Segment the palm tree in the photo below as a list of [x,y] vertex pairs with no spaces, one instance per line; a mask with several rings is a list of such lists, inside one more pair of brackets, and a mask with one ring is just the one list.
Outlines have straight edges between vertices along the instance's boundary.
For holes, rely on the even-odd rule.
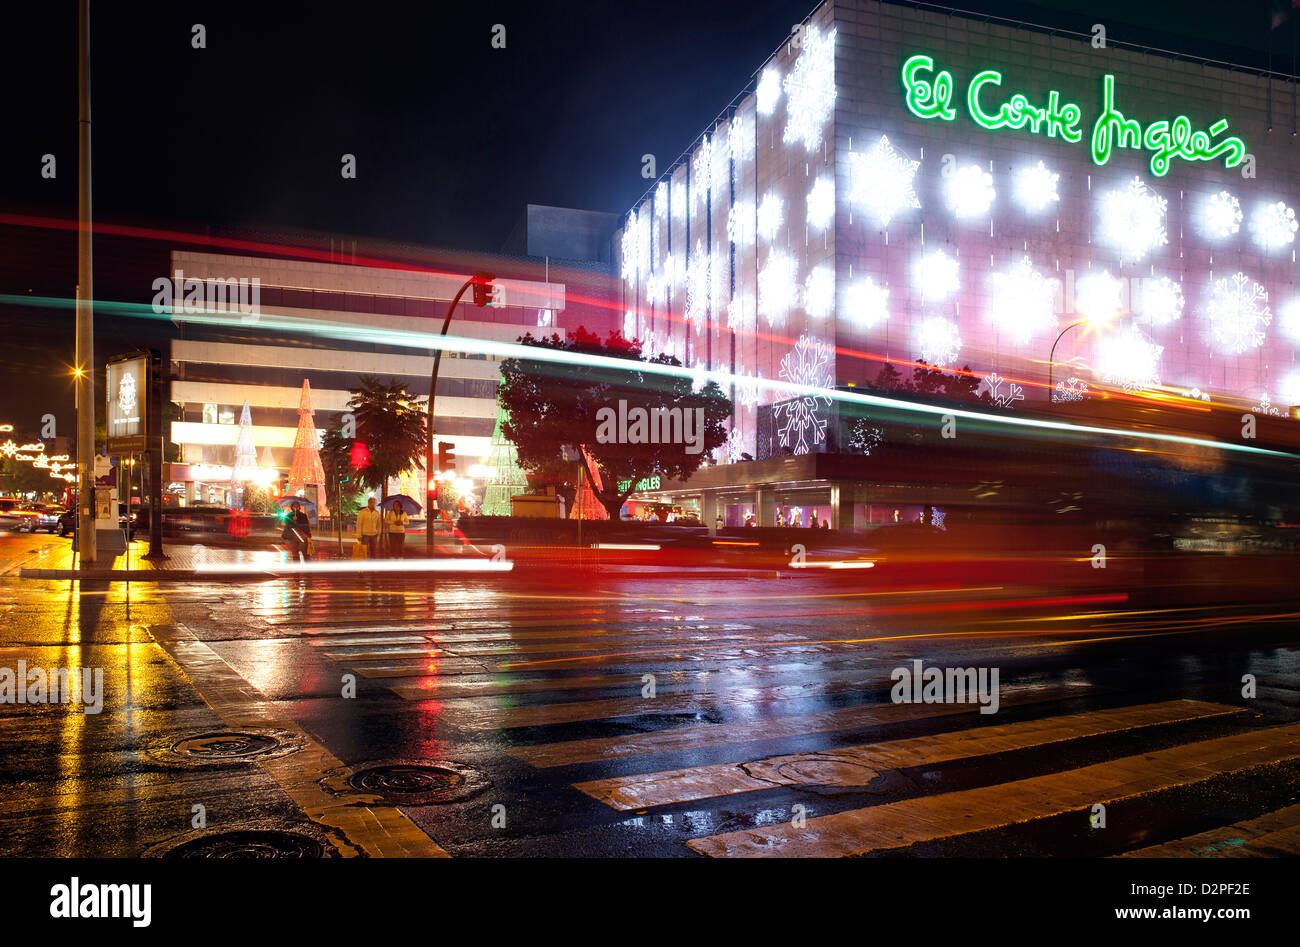
[[417,466],[423,461],[427,436],[427,425],[424,398],[413,395],[399,382],[384,382],[372,376],[362,376],[359,388],[350,389],[352,397],[347,406],[356,415],[357,439],[365,444],[369,452],[369,463],[358,471],[358,479],[366,486],[381,493],[381,501],[387,497],[387,481]]

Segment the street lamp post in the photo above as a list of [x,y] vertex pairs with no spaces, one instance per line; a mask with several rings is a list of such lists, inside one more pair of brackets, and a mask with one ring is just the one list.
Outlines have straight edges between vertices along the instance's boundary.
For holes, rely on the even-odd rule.
[[79,0],[78,66],[79,111],[78,118],[78,281],[76,299],[76,367],[77,455],[80,485],[78,497],[78,551],[82,567],[96,563],[94,451],[94,425],[93,280],[91,225],[91,119],[89,56],[89,0]]
[[1049,381],[1048,386],[1049,402],[1050,404],[1054,389],[1053,379],[1054,375],[1054,354],[1057,345],[1063,336],[1072,329],[1079,326],[1089,324],[1094,320],[1084,319],[1075,322],[1065,327],[1058,335],[1051,349],[1049,356]]
[[[426,555],[431,557],[434,546],[432,509],[429,496],[430,492],[429,485],[433,476],[436,438],[434,421],[435,417],[434,409],[436,392],[436,387],[442,352],[442,348],[440,344],[435,349],[428,400],[428,433],[425,468],[426,496],[425,510],[426,516]],[[472,286],[476,286],[476,301],[481,291],[478,287],[486,290],[495,276],[480,271],[464,282],[449,305],[439,336],[440,340],[445,336],[456,307],[466,290]]]

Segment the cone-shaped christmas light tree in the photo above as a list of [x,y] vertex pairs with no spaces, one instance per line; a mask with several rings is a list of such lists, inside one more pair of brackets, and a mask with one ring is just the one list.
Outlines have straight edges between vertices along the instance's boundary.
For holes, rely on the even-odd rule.
[[329,515],[325,499],[326,483],[323,468],[319,454],[321,444],[315,427],[308,380],[304,379],[299,408],[299,423],[296,435],[287,489],[288,495],[295,495],[299,489],[311,486],[317,486],[317,512],[319,516]]
[[243,496],[249,482],[255,481],[258,476],[257,456],[253,438],[249,404],[245,400],[241,413],[229,494],[229,506],[233,509],[242,507]]
[[499,410],[491,443],[491,453],[489,465],[492,470],[491,479],[486,487],[482,510],[484,516],[511,516],[511,497],[526,492],[528,488],[526,473],[518,463],[517,447],[504,436],[502,429],[503,424],[508,418],[508,413],[503,408]]
[[[593,520],[609,520],[608,514],[596,495],[596,490],[601,489],[600,473],[595,461],[586,447],[582,445],[581,449],[586,459],[586,464],[569,518]],[[590,478],[585,474],[588,467],[592,473]],[[592,477],[595,481],[593,487]]]

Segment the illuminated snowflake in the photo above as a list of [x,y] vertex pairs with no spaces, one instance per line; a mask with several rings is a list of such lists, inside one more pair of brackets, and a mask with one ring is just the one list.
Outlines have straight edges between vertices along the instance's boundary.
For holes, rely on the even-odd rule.
[[626,310],[623,321],[622,334],[625,339],[631,340],[637,338],[637,315],[635,310]]
[[1088,385],[1076,376],[1072,376],[1056,384],[1052,396],[1052,401],[1058,403],[1081,402],[1088,397]]
[[1135,261],[1168,242],[1165,220],[1167,201],[1154,192],[1136,176],[1124,189],[1107,192],[1102,198],[1101,211],[1101,237],[1104,242],[1119,250],[1124,260]]
[[739,374],[735,376],[736,400],[744,407],[751,408],[757,405],[759,398],[759,386],[757,380],[752,376]]
[[[782,447],[790,447],[794,438],[793,453],[808,454],[812,446],[823,443],[828,420],[818,414],[823,405],[828,409],[832,403],[827,393],[808,391],[790,400],[777,404],[774,409],[774,417],[785,416],[786,424],[778,433]],[[800,336],[794,348],[782,358],[779,372],[780,378],[802,388],[815,389],[829,389],[832,383],[830,364],[833,349],[828,345],[805,334]]]
[[1265,335],[1264,329],[1271,323],[1272,315],[1267,304],[1268,295],[1262,286],[1238,271],[1233,277],[1215,280],[1203,310],[1213,342],[1226,354],[1238,354],[1262,345]]
[[742,116],[738,113],[732,117],[728,132],[728,149],[732,160],[738,164],[748,159],[754,154],[755,142],[752,129],[748,127]]
[[771,115],[774,111],[781,95],[782,83],[778,72],[775,67],[770,66],[764,69],[756,88],[756,101],[758,114],[766,116]]
[[1037,164],[1025,167],[1016,176],[1015,191],[1018,201],[1027,209],[1034,212],[1040,211],[1060,200],[1057,188],[1060,175],[1047,169],[1041,159]]
[[823,36],[818,28],[810,24],[804,27],[801,36],[802,51],[796,60],[793,68],[782,84],[787,97],[787,121],[783,134],[783,143],[801,142],[809,153],[815,150],[821,145],[822,129],[830,115],[836,96],[834,77],[834,62],[836,30],[832,30]]
[[1103,383],[1121,387],[1128,393],[1160,385],[1159,362],[1164,348],[1147,339],[1134,325],[1104,338],[1099,342],[1097,364]]
[[871,424],[867,418],[858,418],[851,422],[848,429],[848,449],[853,452],[868,456],[884,442],[884,431],[882,427]]
[[848,286],[845,293],[846,315],[864,329],[870,329],[888,319],[888,302],[889,290],[883,287],[877,286],[871,277],[864,277]]
[[721,313],[724,306],[730,295],[731,283],[730,263],[728,255],[719,249],[714,249],[710,255],[710,272],[711,276],[710,299],[710,305],[712,313]]
[[1105,269],[1082,276],[1076,286],[1076,308],[1078,313],[1095,322],[1103,322],[1111,318],[1121,309],[1123,300],[1123,283],[1109,274]]
[[753,244],[755,235],[755,212],[753,203],[748,201],[736,201],[729,210],[727,220],[727,232],[729,241],[738,246],[747,246]]
[[646,297],[652,304],[657,305],[661,304],[665,301],[668,288],[668,279],[665,273],[655,273],[650,276],[646,283]]
[[822,176],[817,179],[807,195],[806,204],[806,217],[809,228],[814,231],[824,231],[834,218],[835,204],[834,182],[829,176]]
[[990,399],[994,405],[1004,408],[1010,408],[1015,401],[1024,401],[1023,389],[1020,385],[1010,382],[1004,392],[1002,385],[1007,380],[994,371],[985,377],[985,381]]
[[1141,284],[1141,299],[1137,315],[1142,322],[1155,326],[1164,326],[1180,319],[1185,302],[1181,286],[1167,277],[1156,279],[1144,279]]
[[776,326],[783,323],[789,310],[794,305],[799,285],[796,262],[790,255],[782,251],[773,251],[758,275],[758,310],[767,319],[769,326]]
[[1295,212],[1282,201],[1263,205],[1252,217],[1251,228],[1258,243],[1266,248],[1279,247],[1293,242],[1298,228]]
[[671,217],[678,221],[685,220],[687,209],[685,181],[681,179],[672,182],[670,192]]
[[914,179],[921,162],[913,160],[894,149],[886,136],[882,135],[878,142],[864,154],[850,153],[851,178],[850,203],[861,208],[882,227],[887,226],[896,214],[907,208],[917,208],[921,206],[914,188]]
[[710,257],[703,249],[702,241],[697,240],[695,250],[688,261],[686,269],[686,296],[685,317],[692,321],[700,320],[705,316],[710,286]]
[[765,240],[772,240],[779,232],[784,219],[784,202],[782,198],[770,190],[762,199],[757,209],[757,234]]
[[804,295],[805,302],[804,309],[807,314],[816,319],[823,319],[829,316],[834,307],[836,282],[833,266],[823,264],[813,268],[806,279]]
[[1215,239],[1222,239],[1238,233],[1243,217],[1239,200],[1225,189],[1210,197],[1205,203],[1202,218],[1205,231],[1208,236]]
[[655,217],[661,217],[667,215],[668,205],[668,185],[666,181],[660,180],[656,186],[654,195]]
[[941,250],[934,250],[916,259],[912,267],[912,284],[920,291],[922,300],[942,301],[952,295],[959,287],[959,263]]
[[622,235],[620,244],[622,261],[621,272],[625,282],[635,282],[638,258],[637,233],[634,216],[630,216]]
[[1251,411],[1256,414],[1262,414],[1268,416],[1283,416],[1284,412],[1277,407],[1273,406],[1267,392],[1263,392],[1257,405],[1252,406]]
[[1055,291],[1053,282],[1035,271],[1029,258],[1024,257],[1007,271],[993,275],[990,307],[990,317],[997,327],[1014,341],[1023,344],[1056,326],[1057,320],[1054,313]]
[[992,175],[977,165],[967,165],[957,169],[944,180],[944,189],[947,202],[954,215],[960,219],[979,217],[988,214],[996,195],[993,185]]
[[941,317],[934,316],[924,319],[916,329],[914,343],[919,359],[933,366],[943,366],[955,361],[959,355],[962,343],[958,328],[953,322]]
[[1279,310],[1279,328],[1285,336],[1294,342],[1300,343],[1300,299],[1293,299],[1284,304]]
[[748,292],[737,292],[730,301],[727,310],[727,322],[728,328],[736,332],[744,332],[752,330],[755,325],[755,301],[753,295]]
[[733,427],[728,433],[726,441],[713,451],[716,462],[723,462],[732,464],[740,462],[744,449],[743,438],[739,430]]
[[1289,406],[1293,406],[1300,405],[1300,372],[1293,372],[1284,378],[1282,382],[1282,389],[1281,393],[1285,404]]

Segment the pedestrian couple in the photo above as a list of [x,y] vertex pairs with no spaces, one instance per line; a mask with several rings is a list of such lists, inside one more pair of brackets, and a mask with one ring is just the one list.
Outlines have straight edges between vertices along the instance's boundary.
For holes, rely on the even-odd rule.
[[367,507],[358,512],[356,524],[356,538],[365,547],[368,558],[378,558],[380,554],[379,548],[385,529],[387,537],[387,548],[383,553],[390,557],[399,558],[404,557],[405,532],[410,519],[400,500],[394,501],[392,508],[381,515],[372,496],[368,501]]

